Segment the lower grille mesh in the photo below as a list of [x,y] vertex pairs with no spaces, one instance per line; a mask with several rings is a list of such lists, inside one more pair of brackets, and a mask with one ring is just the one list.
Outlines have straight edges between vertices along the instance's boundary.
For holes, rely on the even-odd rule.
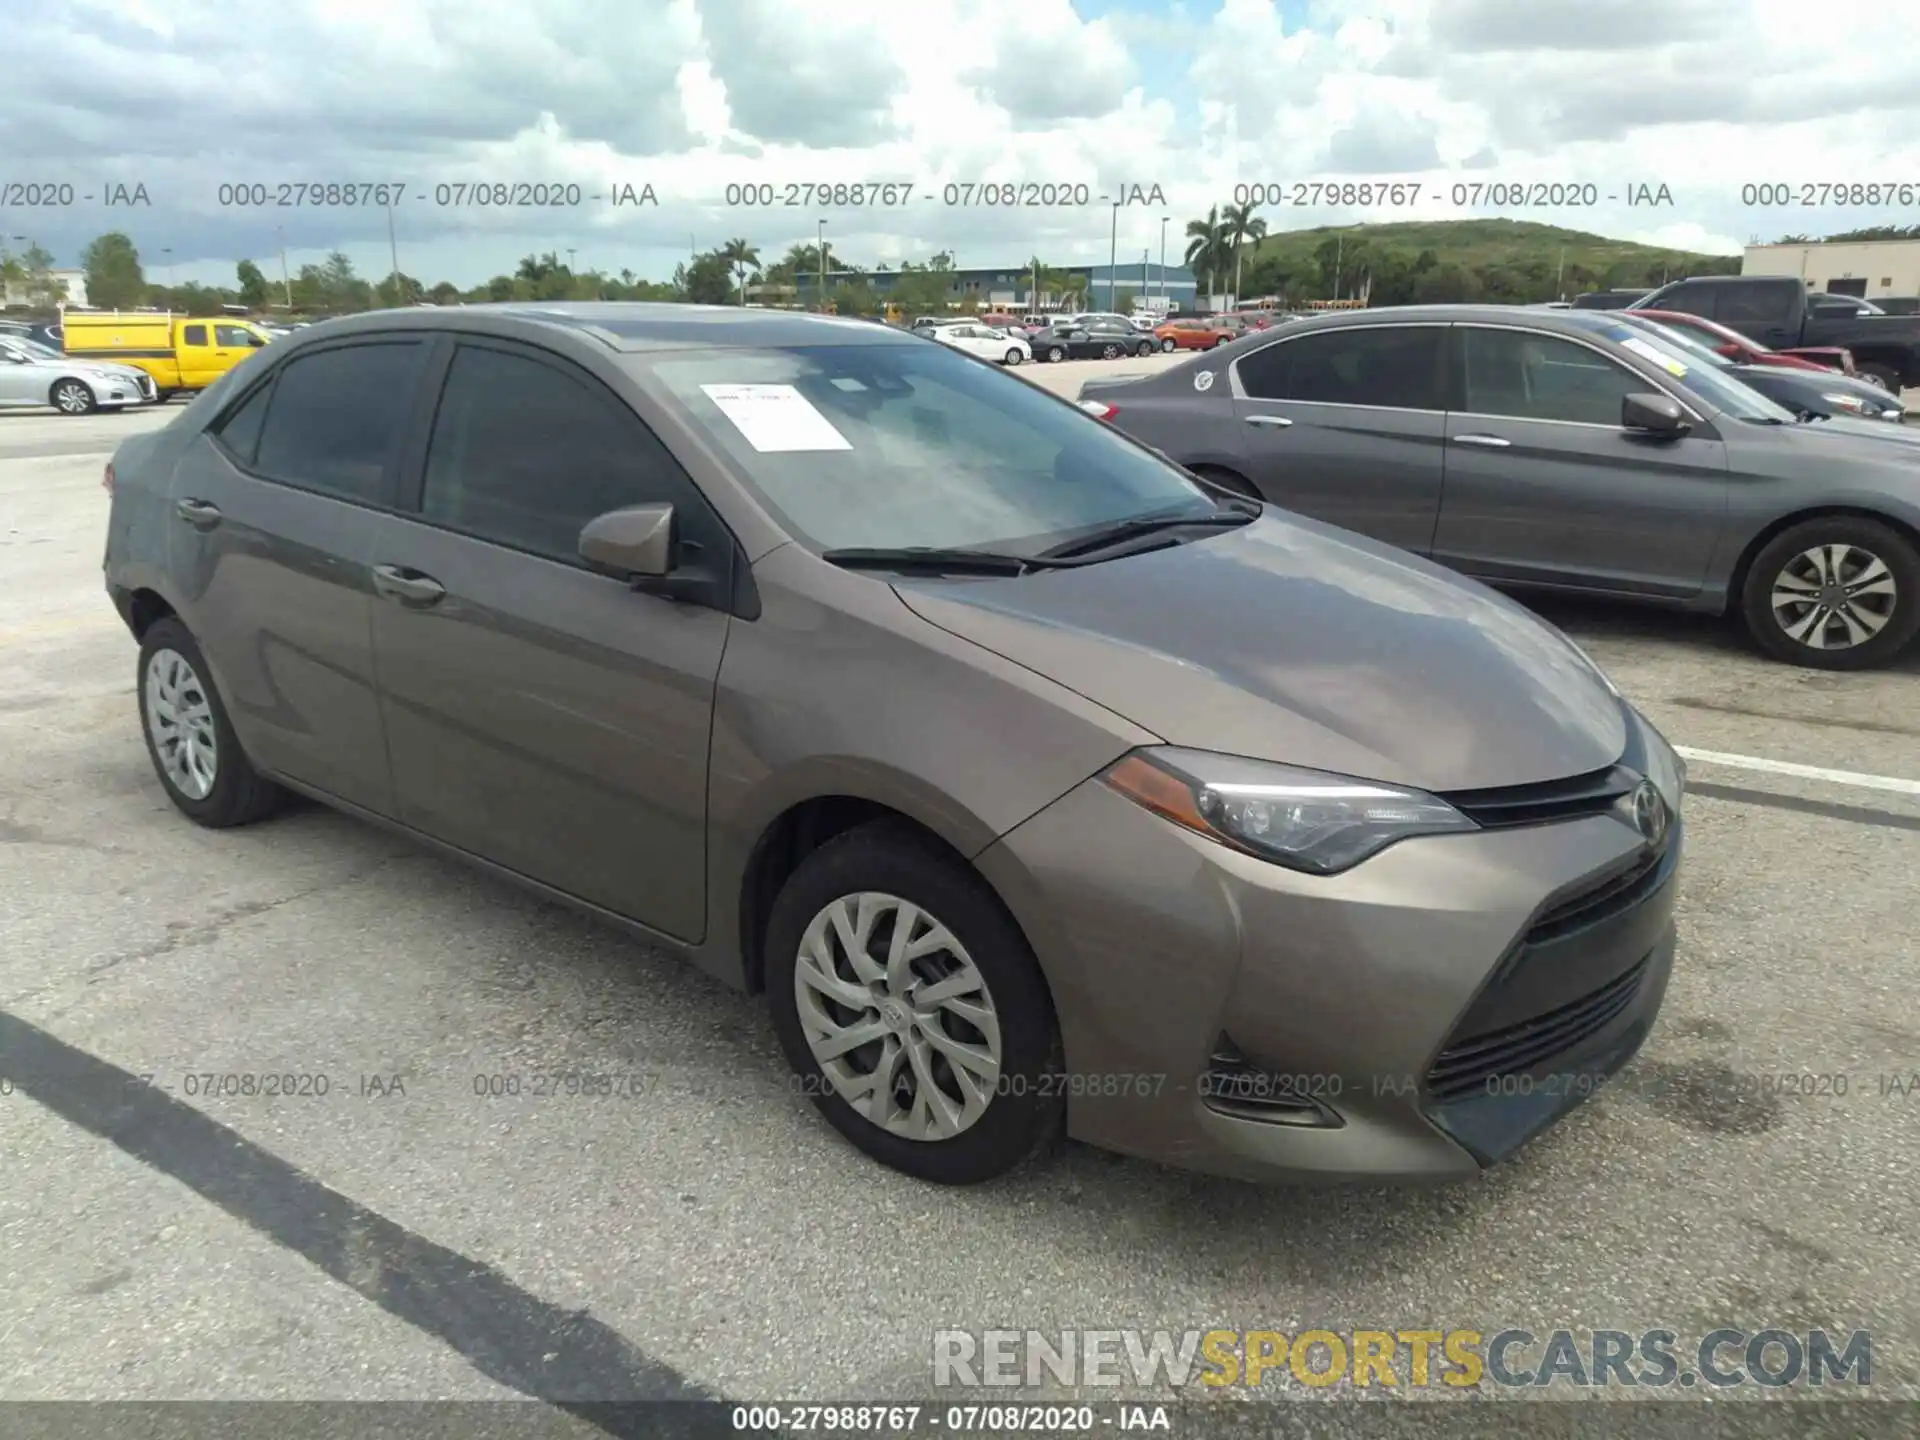
[[1604,1029],[1632,1004],[1646,975],[1649,960],[1645,959],[1601,988],[1566,1005],[1522,1023],[1482,1035],[1462,1039],[1441,1053],[1428,1074],[1428,1088],[1436,1098],[1445,1102],[1487,1092],[1487,1083],[1497,1077],[1522,1072]]

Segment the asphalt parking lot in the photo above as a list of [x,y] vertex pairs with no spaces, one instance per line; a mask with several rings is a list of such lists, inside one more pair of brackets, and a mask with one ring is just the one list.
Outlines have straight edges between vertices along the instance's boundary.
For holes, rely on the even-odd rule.
[[[1504,1167],[1451,1189],[1290,1191],[1196,1178],[1070,1146],[1052,1165],[973,1192],[935,1190],[862,1160],[793,1093],[762,1007],[618,936],[337,814],[305,806],[253,830],[204,832],[177,816],[150,770],[133,706],[134,646],[100,590],[104,460],[117,439],[166,416],[0,415],[0,916],[0,1055],[62,1080],[37,1098],[0,1086],[0,1135],[11,1183],[0,1188],[0,1398],[604,1398],[702,1392],[738,1399],[926,1399],[935,1329],[1466,1328],[1873,1331],[1873,1392],[1920,1394],[1920,1188],[1920,945],[1920,655],[1874,675],[1805,673],[1761,660],[1721,623],[1585,605],[1546,608],[1692,759],[1680,956],[1658,1030],[1628,1076]],[[486,1098],[487,1078],[561,1071],[636,1077],[626,1097]],[[327,1093],[263,1099],[192,1076],[325,1076]],[[1051,387],[1163,360],[1035,367],[1024,374]],[[1479,1433],[1537,1433],[1515,1412],[1487,1418]],[[1316,1433],[1342,1434],[1343,1415],[1322,1411]]]

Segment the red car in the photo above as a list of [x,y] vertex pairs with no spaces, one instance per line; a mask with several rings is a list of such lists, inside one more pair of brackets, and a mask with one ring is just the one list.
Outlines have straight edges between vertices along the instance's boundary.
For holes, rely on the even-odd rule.
[[1689,313],[1635,308],[1633,312],[1693,332],[1700,342],[1738,364],[1766,365],[1807,370],[1838,370],[1849,375],[1856,374],[1851,351],[1838,347],[1809,347],[1787,350],[1772,350],[1715,321]]

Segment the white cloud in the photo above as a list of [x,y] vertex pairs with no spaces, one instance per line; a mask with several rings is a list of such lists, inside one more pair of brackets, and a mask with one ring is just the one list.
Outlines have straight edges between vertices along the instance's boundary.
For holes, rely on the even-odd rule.
[[[1887,43],[1883,12],[1836,9],[1811,30],[1799,0],[1315,0],[1282,8],[1271,0],[1123,0],[1098,18],[1067,0],[842,0],[829,7],[746,0],[289,0],[265,7],[236,0],[9,0],[9,50],[34,56],[0,93],[0,153],[25,160],[0,179],[146,183],[152,211],[108,214],[93,205],[7,217],[69,262],[88,238],[115,224],[213,279],[286,237],[296,254],[344,245],[372,271],[385,268],[384,213],[221,206],[221,183],[407,179],[412,197],[395,216],[407,266],[471,284],[533,248],[578,247],[582,261],[663,275],[688,247],[743,233],[770,253],[812,236],[822,217],[844,256],[893,262],[948,247],[965,263],[1107,258],[1115,218],[1106,206],[943,206],[943,183],[1024,181],[1110,193],[1120,184],[1160,185],[1168,203],[1120,212],[1118,251],[1157,250],[1161,214],[1181,225],[1245,183],[1402,177],[1418,183],[1418,203],[1363,212],[1284,206],[1267,212],[1276,229],[1354,219],[1454,216],[1454,184],[1532,181],[1594,185],[1599,205],[1495,212],[1704,249],[1734,249],[1749,236],[1912,221],[1911,207],[1760,211],[1741,204],[1742,182],[1841,179],[1920,184],[1919,99],[1902,46]],[[433,202],[433,186],[487,180],[577,184],[585,198],[617,182],[654,185],[659,209],[445,207]],[[924,186],[914,204],[888,209],[724,205],[728,185],[793,186],[880,181]],[[1653,210],[1624,203],[1631,186],[1666,184],[1676,203]]]

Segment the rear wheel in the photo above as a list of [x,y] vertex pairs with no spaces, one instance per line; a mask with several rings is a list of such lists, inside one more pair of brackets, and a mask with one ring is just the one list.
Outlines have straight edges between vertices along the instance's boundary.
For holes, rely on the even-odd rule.
[[1806,667],[1833,670],[1858,670],[1876,667],[1893,659],[1920,630],[1920,554],[1906,537],[1884,523],[1862,516],[1819,516],[1789,528],[1766,545],[1749,566],[1741,597],[1744,622],[1759,646],[1777,658]]
[[1170,353],[1177,349],[1177,344],[1175,340],[1169,337],[1164,339],[1160,342],[1160,349],[1164,352]]
[[1109,361],[1119,358],[1122,352],[1118,345],[1110,343],[1103,346],[1100,357]]
[[1045,360],[1050,363],[1057,363],[1063,361],[1066,357],[1065,347],[1051,346],[1045,351]]
[[151,760],[171,801],[192,820],[210,828],[229,828],[265,818],[280,806],[286,792],[257,774],[241,749],[197,643],[184,624],[171,615],[154,622],[141,639],[137,683],[143,731]]
[[943,1184],[971,1184],[995,1178],[1044,1148],[1060,1133],[1064,1115],[1060,1052],[1050,999],[1038,967],[1020,931],[978,875],[907,827],[885,821],[841,834],[802,861],[775,901],[767,932],[767,984],[776,1032],[802,1087],[833,1126],[868,1155],[902,1172]]
[[1009,348],[1004,357],[1004,363],[1009,366],[1014,366],[1021,363],[1021,352],[1016,348]]
[[98,403],[90,387],[80,380],[68,377],[55,382],[49,393],[49,403],[61,413],[72,416],[82,416],[92,412],[98,408]]

